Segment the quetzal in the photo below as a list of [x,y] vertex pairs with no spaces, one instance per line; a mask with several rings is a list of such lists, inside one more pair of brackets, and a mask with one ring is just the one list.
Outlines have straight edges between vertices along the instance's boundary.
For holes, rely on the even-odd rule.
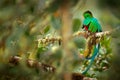
[[[87,11],[83,13],[84,18],[85,18],[83,22],[83,27],[82,28],[86,31],[88,36],[92,35],[93,34],[98,32],[102,32],[102,30],[101,26],[96,18],[95,19],[90,11]],[[85,70],[84,72],[83,70],[83,74],[86,74],[88,70],[89,70],[91,66],[94,61],[94,60],[97,55],[99,51],[100,45],[100,43],[95,43],[95,40],[93,39],[89,41],[88,42],[88,43],[85,50],[84,55],[84,57],[88,60],[90,60],[90,62],[88,66]],[[89,55],[92,54],[92,55],[90,58]]]

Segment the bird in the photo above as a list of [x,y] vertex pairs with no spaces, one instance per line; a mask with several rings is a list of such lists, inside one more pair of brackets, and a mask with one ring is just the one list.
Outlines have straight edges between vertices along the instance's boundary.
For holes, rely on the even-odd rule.
[[[88,39],[87,44],[85,49],[84,54],[83,54],[86,60],[90,60],[90,62],[87,67],[82,73],[82,74],[86,74],[88,70],[89,70],[92,65],[94,61],[94,60],[98,54],[99,52],[100,47],[100,43],[96,43],[96,39],[98,39],[94,36],[91,38],[89,38],[92,34],[93,35],[98,32],[102,32],[102,28],[99,22],[93,15],[91,11],[88,10],[83,13],[84,19],[82,29],[86,32],[85,37],[87,39]],[[92,54],[91,58],[90,56],[89,58],[90,54]]]

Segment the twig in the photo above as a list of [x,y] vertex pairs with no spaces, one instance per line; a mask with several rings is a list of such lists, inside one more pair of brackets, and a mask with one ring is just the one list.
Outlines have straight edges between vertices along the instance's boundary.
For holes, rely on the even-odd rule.
[[[40,70],[40,69],[47,72],[55,72],[56,68],[50,65],[36,61],[36,60],[27,59],[26,62],[27,66],[31,68],[35,68]],[[18,65],[23,58],[22,58],[18,56],[11,56],[9,60],[9,63],[13,65]]]

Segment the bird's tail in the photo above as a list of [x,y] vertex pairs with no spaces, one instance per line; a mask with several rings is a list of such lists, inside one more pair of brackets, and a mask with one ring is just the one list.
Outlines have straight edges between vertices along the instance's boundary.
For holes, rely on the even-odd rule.
[[84,69],[86,70],[82,72],[82,74],[86,74],[88,70],[89,70],[93,63],[95,58],[98,54],[100,46],[99,42],[98,45],[97,43],[94,47],[93,55],[90,57],[85,59],[90,60],[90,62],[86,69]]

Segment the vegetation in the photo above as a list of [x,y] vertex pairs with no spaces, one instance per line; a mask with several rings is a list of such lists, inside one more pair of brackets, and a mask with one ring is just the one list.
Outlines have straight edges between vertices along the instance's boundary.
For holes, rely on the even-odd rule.
[[[119,23],[120,25],[119,8],[120,10],[119,4],[115,2],[114,12],[111,8],[113,5],[109,2],[108,4],[106,0],[97,1],[93,0],[88,4],[89,0],[1,0],[0,3],[0,80],[120,80],[120,68],[119,70],[120,64],[119,48],[120,46],[120,34]],[[83,75],[82,72],[87,68],[89,64],[89,60],[84,59],[83,54],[86,47],[87,41],[82,35],[84,35],[81,28],[82,24],[82,12],[87,9],[94,9],[98,10],[95,14],[99,13],[97,17],[98,17],[100,21],[104,31],[103,33],[96,36],[99,38],[101,46],[99,54],[94,61],[91,67],[87,73]],[[94,6],[94,8],[90,8],[90,6],[93,7],[92,5],[98,4],[99,2],[99,6]],[[107,8],[101,7],[101,5]],[[93,39],[94,37],[89,38]],[[98,40],[94,40],[95,42]]]

